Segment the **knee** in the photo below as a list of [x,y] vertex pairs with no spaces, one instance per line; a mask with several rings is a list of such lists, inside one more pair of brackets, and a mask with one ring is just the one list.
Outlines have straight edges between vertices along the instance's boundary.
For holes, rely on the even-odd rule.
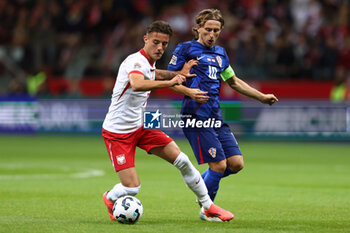
[[233,172],[237,173],[244,168],[244,164],[243,163],[241,164],[236,164],[232,166],[230,166],[230,168]]
[[219,162],[210,162],[209,164],[209,168],[214,171],[221,173],[224,173],[226,169],[227,165],[226,164],[226,160],[223,160]]
[[231,170],[236,173],[237,173],[244,168],[244,163],[243,159],[237,159],[230,163],[228,163],[228,166],[230,169]]

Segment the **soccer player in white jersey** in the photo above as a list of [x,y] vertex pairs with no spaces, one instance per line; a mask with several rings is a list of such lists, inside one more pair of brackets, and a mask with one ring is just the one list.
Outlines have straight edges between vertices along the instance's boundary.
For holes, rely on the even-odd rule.
[[[134,162],[136,146],[173,164],[180,172],[186,184],[194,193],[205,208],[205,214],[209,217],[217,217],[224,221],[228,221],[234,218],[232,213],[219,207],[212,202],[210,198],[205,184],[200,174],[191,163],[187,156],[182,152],[174,141],[164,133],[157,129],[144,129],[142,125],[142,113],[151,90],[159,88],[171,87],[183,83],[186,78],[182,75],[175,72],[156,69],[155,62],[161,58],[168,44],[172,31],[170,25],[163,21],[154,21],[147,29],[146,35],[144,37],[144,47],[139,51],[128,56],[120,65],[112,97],[111,105],[104,121],[102,135],[104,139],[110,159],[119,178],[120,182],[111,189],[103,194],[103,199],[107,207],[109,217],[113,220],[115,220],[112,213],[113,204],[118,198],[124,195],[136,195],[139,191],[141,186]],[[197,95],[203,95],[201,91],[194,89],[189,94],[193,99]],[[186,71],[186,76],[190,76]]]

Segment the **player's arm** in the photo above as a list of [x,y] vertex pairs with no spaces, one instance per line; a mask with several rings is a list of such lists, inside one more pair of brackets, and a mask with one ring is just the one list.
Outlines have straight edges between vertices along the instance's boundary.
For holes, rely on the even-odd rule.
[[244,95],[254,99],[258,100],[263,103],[271,105],[278,101],[278,99],[272,94],[265,94],[252,87],[248,84],[236,76],[231,66],[229,66],[226,70],[221,73],[221,75],[222,79],[228,83],[231,88]]
[[156,69],[155,72],[155,79],[158,80],[169,80],[176,76],[178,73],[174,71],[170,71],[166,70]]
[[[209,96],[205,95],[209,92],[204,92],[199,89],[193,88],[189,88],[183,85],[179,85],[168,88],[175,92],[180,94],[188,96],[196,101],[196,102],[203,103],[207,102],[209,98]],[[191,68],[196,65],[198,64],[198,60],[191,59],[190,61],[184,63],[184,64],[180,72],[182,74],[187,74],[191,75],[190,72]],[[197,75],[193,73],[191,77],[195,77]],[[187,77],[189,76],[184,75]]]
[[170,80],[161,81],[157,80],[145,80],[143,75],[139,73],[130,73],[129,76],[129,81],[133,91],[147,91],[156,89],[163,88],[171,87],[175,85],[179,85],[183,83],[184,82],[186,78],[183,76],[179,74],[175,76]]
[[180,74],[186,77],[187,78],[195,77],[197,75],[195,74],[191,74],[190,71],[192,67],[198,64],[198,61],[193,59],[185,63],[180,71],[173,71],[157,69],[155,71],[155,76],[156,80],[169,80],[176,76],[178,74]]
[[[205,95],[209,92],[204,92],[199,89],[193,88],[189,88],[183,85],[179,85],[168,88],[175,92],[184,95],[188,96],[196,101],[196,102],[203,103],[207,102],[209,98],[209,96]],[[190,74],[190,71],[192,67],[198,64],[198,60],[191,59],[191,60],[187,62],[181,61],[183,62],[178,62],[177,65],[179,67],[183,64],[181,71],[177,71],[175,72],[179,72],[187,77],[194,77],[197,75],[195,74]],[[178,58],[182,59],[179,57],[178,57]]]
[[[187,77],[187,75],[185,74],[190,74],[190,70],[191,70],[193,66],[198,65],[198,60],[192,59],[187,62],[186,62],[188,47],[184,46],[184,44],[179,44],[175,50],[173,54],[173,56],[170,62],[169,63],[168,68],[169,70],[173,70],[177,72],[180,72],[176,70],[178,70]],[[189,88],[183,85],[179,85],[168,88],[175,92],[184,95],[188,96],[196,101],[200,103],[204,103],[208,101],[209,97],[209,96],[205,95],[209,92],[204,92],[199,89],[193,88]],[[194,73],[193,75],[188,77],[194,77],[196,76]]]
[[202,103],[204,103],[208,101],[209,100],[209,96],[205,95],[209,92],[200,91],[202,90],[195,88],[189,88],[183,85],[178,85],[170,87],[169,88],[169,89],[177,93],[188,96],[197,102]]

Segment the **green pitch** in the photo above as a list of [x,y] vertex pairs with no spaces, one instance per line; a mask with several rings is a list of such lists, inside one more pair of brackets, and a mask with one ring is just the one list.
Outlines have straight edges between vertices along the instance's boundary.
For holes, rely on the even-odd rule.
[[[224,179],[221,184],[216,203],[234,213],[236,219],[227,223],[210,223],[199,220],[199,208],[195,202],[194,196],[185,185],[178,171],[171,165],[140,150],[136,153],[136,165],[141,179],[142,187],[137,197],[143,202],[144,213],[137,225],[124,225],[110,221],[102,200],[102,194],[118,182],[108,157],[102,138],[93,136],[58,136],[44,135],[15,137],[2,135],[0,139],[0,233],[48,233],[75,232],[79,233],[114,232],[202,232],[293,232],[350,232],[350,144],[321,143],[245,142],[241,140],[240,145],[245,157],[245,169],[240,173]],[[180,147],[195,162],[187,141],[177,140]],[[195,165],[202,172],[207,167]]]

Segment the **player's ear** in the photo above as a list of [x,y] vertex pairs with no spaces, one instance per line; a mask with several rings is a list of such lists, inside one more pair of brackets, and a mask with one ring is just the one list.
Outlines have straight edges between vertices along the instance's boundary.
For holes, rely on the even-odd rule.
[[144,36],[143,38],[144,40],[145,45],[148,41],[148,35],[147,34],[145,35]]

